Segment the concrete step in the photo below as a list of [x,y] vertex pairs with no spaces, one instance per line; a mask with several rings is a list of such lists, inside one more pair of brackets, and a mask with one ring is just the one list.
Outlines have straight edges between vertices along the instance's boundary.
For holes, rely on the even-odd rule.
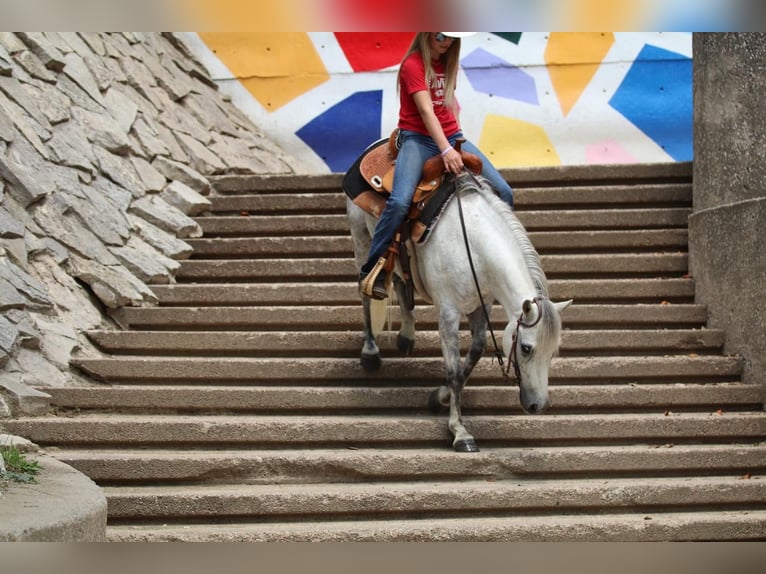
[[[120,308],[111,313],[112,317],[125,328],[135,329],[190,330],[351,330],[361,334],[362,320],[362,304],[350,305],[236,307],[182,307]],[[603,328],[626,329],[658,329],[699,328],[704,326],[706,319],[706,308],[701,305],[690,304],[582,305],[575,303],[564,312],[562,319],[564,329],[599,329]],[[415,305],[416,328],[424,330],[437,330],[438,317],[432,305]],[[508,320],[502,308],[495,306],[489,317],[495,329],[503,329]],[[397,306],[389,309],[392,330],[398,328],[400,314]]]
[[[351,383],[360,384],[376,381],[380,384],[405,381],[416,385],[420,383],[441,384],[444,374],[443,359],[434,357],[414,358],[384,358],[384,364],[378,371],[367,372],[362,369],[357,358],[319,358],[295,356],[280,358],[118,356],[114,357],[73,359],[73,366],[97,380],[112,382],[131,382],[224,383],[229,382],[271,384],[302,384],[313,383],[320,386]],[[633,381],[680,382],[694,380],[733,381],[741,375],[742,361],[740,357],[691,354],[687,356],[672,355],[659,356],[553,357],[548,379],[552,384],[567,381],[587,382]],[[502,380],[498,365],[487,357],[477,363],[470,379],[472,383],[499,384]]]
[[289,193],[329,193],[334,194],[339,193],[342,188],[342,174],[307,175],[245,175],[234,174],[230,175],[212,175],[208,177],[215,195],[234,195],[238,194],[257,195],[265,195]]
[[[211,211],[198,217],[206,237],[190,240],[196,253],[182,265],[177,284],[152,286],[160,306],[114,310],[113,317],[126,331],[88,333],[103,356],[83,356],[74,363],[85,376],[104,382],[49,390],[54,414],[3,421],[5,431],[25,436],[102,484],[110,502],[109,540],[634,540],[761,540],[766,527],[766,416],[762,409],[762,387],[741,382],[742,359],[723,354],[724,332],[706,328],[707,310],[694,302],[694,279],[688,276],[687,221],[691,206],[691,163],[661,166],[589,166],[511,170],[508,175],[516,194],[517,212],[543,258],[553,300],[576,299],[565,313],[561,352],[552,362],[549,413],[535,417],[521,413],[517,389],[505,383],[488,347],[465,393],[464,420],[483,450],[474,456],[458,456],[451,450],[446,414],[432,415],[426,407],[428,394],[443,381],[443,368],[433,307],[418,300],[416,356],[403,359],[394,350],[399,309],[390,308],[391,328],[379,337],[385,363],[377,373],[365,373],[360,365],[361,310],[339,177],[212,177]],[[508,319],[498,307],[491,317],[498,332]]]
[[606,253],[624,251],[642,252],[647,251],[686,251],[688,246],[688,231],[682,228],[674,229],[601,230],[567,231],[545,231],[529,232],[528,236],[540,254],[572,252],[584,252],[588,251]]
[[346,195],[339,189],[321,192],[310,191],[285,193],[218,195],[212,195],[208,197],[211,205],[207,214],[241,216],[271,214],[344,214],[346,207]]
[[[334,414],[386,411],[423,411],[435,386],[370,387],[224,386],[158,385],[116,385],[46,389],[55,408],[65,409],[163,413],[183,412],[218,413],[251,413],[281,414],[320,413]],[[550,386],[550,413],[616,411],[651,412],[717,408],[722,411],[758,408],[762,401],[762,387],[736,382],[722,383],[621,384]],[[502,412],[521,414],[518,387],[468,386],[463,399],[463,414]]]
[[[80,413],[74,417],[19,418],[3,422],[6,432],[23,436],[34,442],[48,446],[64,445],[110,447],[118,446],[163,448],[194,447],[243,447],[284,448],[288,445],[301,448],[313,446],[341,448],[439,446],[449,450],[451,446],[446,417],[420,414],[340,416],[174,415]],[[761,441],[766,431],[766,412],[692,412],[658,413],[514,415],[473,415],[464,417],[464,424],[482,446],[525,446],[586,444],[590,446],[600,444],[733,442],[737,443]]]
[[226,237],[185,240],[194,250],[192,257],[199,260],[212,259],[261,258],[312,257],[330,258],[353,257],[353,247],[351,238],[348,234],[340,236],[323,236],[313,237],[307,236],[285,237]]
[[[301,282],[272,284],[268,283],[219,283],[152,285],[152,290],[162,306],[209,306],[232,305],[238,306],[261,305],[280,305],[361,304],[357,282],[353,280],[342,282]],[[668,301],[694,303],[694,281],[689,277],[676,278],[584,279],[552,279],[549,283],[550,296],[554,300],[574,299],[577,303],[594,302],[623,302],[640,303]]]
[[457,456],[445,448],[281,449],[260,450],[231,448],[226,450],[186,449],[88,449],[72,447],[50,449],[56,457],[103,485],[141,483],[212,484],[229,483],[250,484],[382,482],[408,480],[412,481],[467,480],[500,480],[521,477],[574,477],[726,475],[734,476],[761,475],[766,471],[766,445],[762,444],[666,444],[539,446],[532,448],[506,448],[486,447],[470,456]]
[[549,209],[559,209],[563,206],[596,207],[612,206],[616,207],[647,206],[657,207],[662,206],[689,206],[692,202],[692,182],[666,182],[664,183],[630,184],[622,183],[574,186],[568,185],[519,185],[514,188],[514,208],[518,211],[539,207],[545,207]]
[[409,519],[451,517],[505,516],[585,513],[589,514],[630,512],[646,514],[711,505],[722,511],[749,508],[763,511],[766,498],[766,476],[757,476],[747,480],[738,477],[589,479],[521,480],[446,481],[423,483],[396,482],[357,484],[265,485],[242,484],[198,486],[117,486],[105,488],[111,522],[160,519],[164,522],[203,519],[301,522],[306,516],[314,520],[336,520],[340,519],[373,520],[381,516],[391,519],[405,516]]
[[[514,188],[533,187],[553,187],[564,186],[572,188],[622,184],[636,186],[642,186],[673,183],[691,184],[693,172],[693,162],[670,162],[672,163],[581,165],[528,167],[501,170],[501,174]],[[342,173],[312,176],[300,175],[293,176],[233,175],[208,176],[212,186],[216,194],[268,194],[290,192],[335,193],[342,188]]]
[[[303,280],[314,281],[346,281],[357,277],[358,272],[351,257],[315,257],[306,259],[284,258],[184,260],[176,274],[177,282],[229,281],[294,282]],[[593,277],[597,276],[614,277],[680,277],[688,272],[688,257],[685,252],[671,253],[630,253],[541,255],[541,262],[548,278],[575,277]]]
[[[636,208],[604,209],[530,210],[517,212],[518,218],[528,231],[562,230],[645,229],[686,228],[691,209],[687,207]],[[234,235],[252,236],[307,235],[341,235],[348,232],[348,221],[345,213],[332,214],[289,215],[249,215],[231,216],[201,215],[194,218],[207,237]]]
[[512,542],[516,541],[539,542],[594,542],[734,541],[762,540],[766,524],[766,511],[759,510],[695,511],[627,514],[495,517],[488,516],[475,518],[468,517],[414,520],[398,519],[335,521],[308,521],[303,523],[275,524],[252,523],[198,524],[194,523],[165,525],[156,523],[116,525],[107,527],[107,537],[110,542],[325,542]]
[[[346,331],[300,331],[278,332],[236,331],[91,331],[88,336],[103,352],[116,355],[133,354],[212,356],[290,356],[297,347],[303,356],[358,356],[361,350],[361,333]],[[567,356],[577,354],[640,354],[712,353],[721,351],[724,339],[723,331],[707,329],[577,330],[563,330],[559,356]],[[437,355],[442,353],[438,331],[417,331],[415,356]],[[383,335],[377,343],[387,356],[396,350],[396,337]],[[471,337],[466,331],[461,338],[462,348],[466,352]],[[487,353],[493,352],[492,342],[488,340]]]
[[500,171],[510,184],[517,187],[540,186],[560,186],[565,185],[569,187],[589,186],[622,183],[633,185],[643,185],[659,183],[676,182],[691,183],[693,171],[693,162],[672,162],[674,163],[581,165],[563,166],[544,166],[506,169]]
[[238,217],[201,215],[194,218],[201,228],[205,237],[240,236],[297,236],[336,235],[349,234],[348,221],[345,213],[326,215],[322,214],[304,215],[251,215]]
[[[692,201],[692,187],[690,182],[635,185],[617,184],[607,185],[531,187],[519,186],[514,189],[514,205],[516,210],[523,210],[535,206],[557,207],[562,206],[629,206],[690,205]],[[344,213],[346,206],[346,196],[340,190],[322,192],[310,191],[286,193],[245,193],[210,196],[210,213],[240,215],[305,213]]]
[[[229,237],[190,239],[184,240],[194,249],[192,259],[241,258],[248,257],[259,258],[292,256],[299,257],[320,256],[324,258],[335,257],[351,257],[353,253],[352,239],[347,234],[336,236],[295,237]],[[540,254],[546,254],[559,252],[592,251],[613,252],[623,250],[637,251],[660,250],[685,251],[688,243],[688,232],[684,229],[654,230],[531,232],[530,238]]]

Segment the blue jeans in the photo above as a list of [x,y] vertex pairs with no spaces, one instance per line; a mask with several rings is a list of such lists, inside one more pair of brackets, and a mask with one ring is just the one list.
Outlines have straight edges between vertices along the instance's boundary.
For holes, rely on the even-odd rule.
[[[397,156],[391,193],[375,228],[367,260],[360,270],[364,273],[369,273],[380,257],[385,254],[397,230],[407,215],[417,185],[421,179],[423,165],[426,160],[441,152],[430,136],[411,131],[401,130],[400,137],[401,146]],[[461,147],[463,151],[477,155],[482,160],[482,175],[487,178],[494,189],[504,201],[513,207],[513,190],[483,153],[467,140]],[[455,144],[456,139],[463,137],[460,131],[448,138],[451,144]]]

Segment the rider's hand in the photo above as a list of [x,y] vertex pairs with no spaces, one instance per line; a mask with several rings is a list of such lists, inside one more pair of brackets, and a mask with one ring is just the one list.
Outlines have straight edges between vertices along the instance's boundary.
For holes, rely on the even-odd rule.
[[443,156],[442,155],[446,171],[456,174],[463,170],[463,163],[461,154],[453,148],[449,148]]

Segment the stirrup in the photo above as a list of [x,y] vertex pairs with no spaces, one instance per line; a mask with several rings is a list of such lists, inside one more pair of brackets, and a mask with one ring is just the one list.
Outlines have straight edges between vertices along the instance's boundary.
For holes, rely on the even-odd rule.
[[365,276],[360,279],[360,290],[362,294],[373,299],[381,300],[388,298],[388,286],[389,278],[385,275],[380,276],[386,263],[386,257],[380,257],[371,271]]

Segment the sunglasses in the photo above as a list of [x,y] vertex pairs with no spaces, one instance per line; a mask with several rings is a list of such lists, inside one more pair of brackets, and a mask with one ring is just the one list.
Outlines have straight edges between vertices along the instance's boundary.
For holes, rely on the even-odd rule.
[[436,33],[435,33],[434,37],[437,42],[442,42],[448,39],[453,41],[457,39],[456,37],[446,35],[446,34],[440,32]]

